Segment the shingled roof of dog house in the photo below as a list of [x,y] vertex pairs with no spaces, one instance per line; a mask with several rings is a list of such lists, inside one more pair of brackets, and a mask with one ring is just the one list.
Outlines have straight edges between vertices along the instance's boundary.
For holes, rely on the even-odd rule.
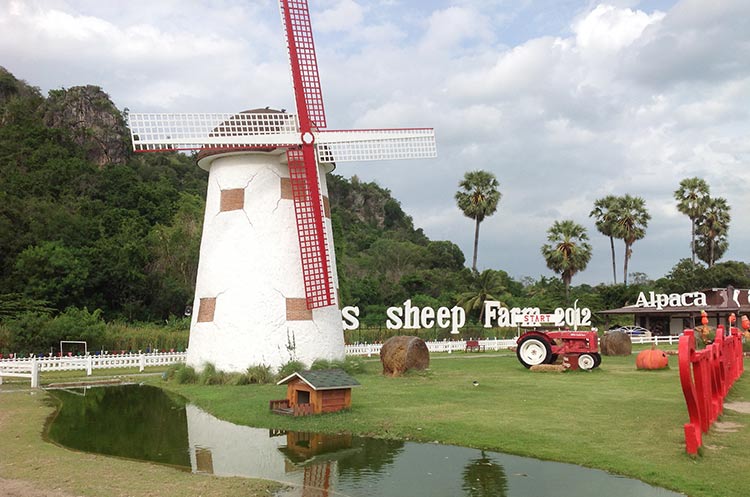
[[311,405],[314,414],[339,411],[339,410],[351,407],[351,388],[361,385],[358,381],[340,369],[314,370],[295,372],[279,381],[278,385],[287,384],[287,393],[286,397],[291,407],[307,404]]

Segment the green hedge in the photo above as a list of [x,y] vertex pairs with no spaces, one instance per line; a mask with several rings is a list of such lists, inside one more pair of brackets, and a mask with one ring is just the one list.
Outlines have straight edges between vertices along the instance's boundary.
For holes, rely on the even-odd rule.
[[189,319],[170,320],[163,325],[144,324],[106,323],[103,319],[100,310],[91,311],[71,307],[64,312],[54,317],[44,312],[31,312],[21,313],[0,323],[0,354],[17,353],[25,356],[30,353],[39,354],[58,353],[61,340],[86,341],[89,352],[104,350],[109,351],[168,350],[172,349],[182,351],[187,347],[189,331]]

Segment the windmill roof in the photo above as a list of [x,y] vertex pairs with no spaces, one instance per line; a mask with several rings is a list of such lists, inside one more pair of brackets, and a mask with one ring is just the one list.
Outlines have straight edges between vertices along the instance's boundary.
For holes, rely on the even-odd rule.
[[277,385],[287,384],[296,378],[298,378],[315,390],[327,390],[351,387],[360,386],[360,383],[341,369],[330,369],[326,370],[310,370],[293,373],[278,382]]

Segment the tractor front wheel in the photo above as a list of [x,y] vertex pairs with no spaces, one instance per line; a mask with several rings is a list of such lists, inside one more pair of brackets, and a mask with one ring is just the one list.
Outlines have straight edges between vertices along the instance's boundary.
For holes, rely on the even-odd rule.
[[532,336],[522,337],[518,342],[516,351],[518,359],[527,369],[534,365],[546,364],[550,362],[552,358],[551,345],[547,338],[539,335],[530,335]]
[[579,369],[586,370],[590,370],[596,367],[596,360],[592,354],[581,354],[578,358],[578,365]]

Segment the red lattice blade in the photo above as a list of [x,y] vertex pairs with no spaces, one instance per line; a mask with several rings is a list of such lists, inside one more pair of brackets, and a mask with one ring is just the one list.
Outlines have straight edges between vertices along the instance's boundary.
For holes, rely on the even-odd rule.
[[332,273],[330,267],[330,259],[323,219],[322,201],[319,187],[317,165],[315,161],[314,148],[310,145],[287,150],[287,156],[292,190],[307,304],[309,309],[323,307],[335,304]]
[[307,0],[280,0],[281,15],[287,39],[294,89],[296,104],[302,130],[306,131],[313,127],[319,129],[327,128],[326,120],[319,75]]

